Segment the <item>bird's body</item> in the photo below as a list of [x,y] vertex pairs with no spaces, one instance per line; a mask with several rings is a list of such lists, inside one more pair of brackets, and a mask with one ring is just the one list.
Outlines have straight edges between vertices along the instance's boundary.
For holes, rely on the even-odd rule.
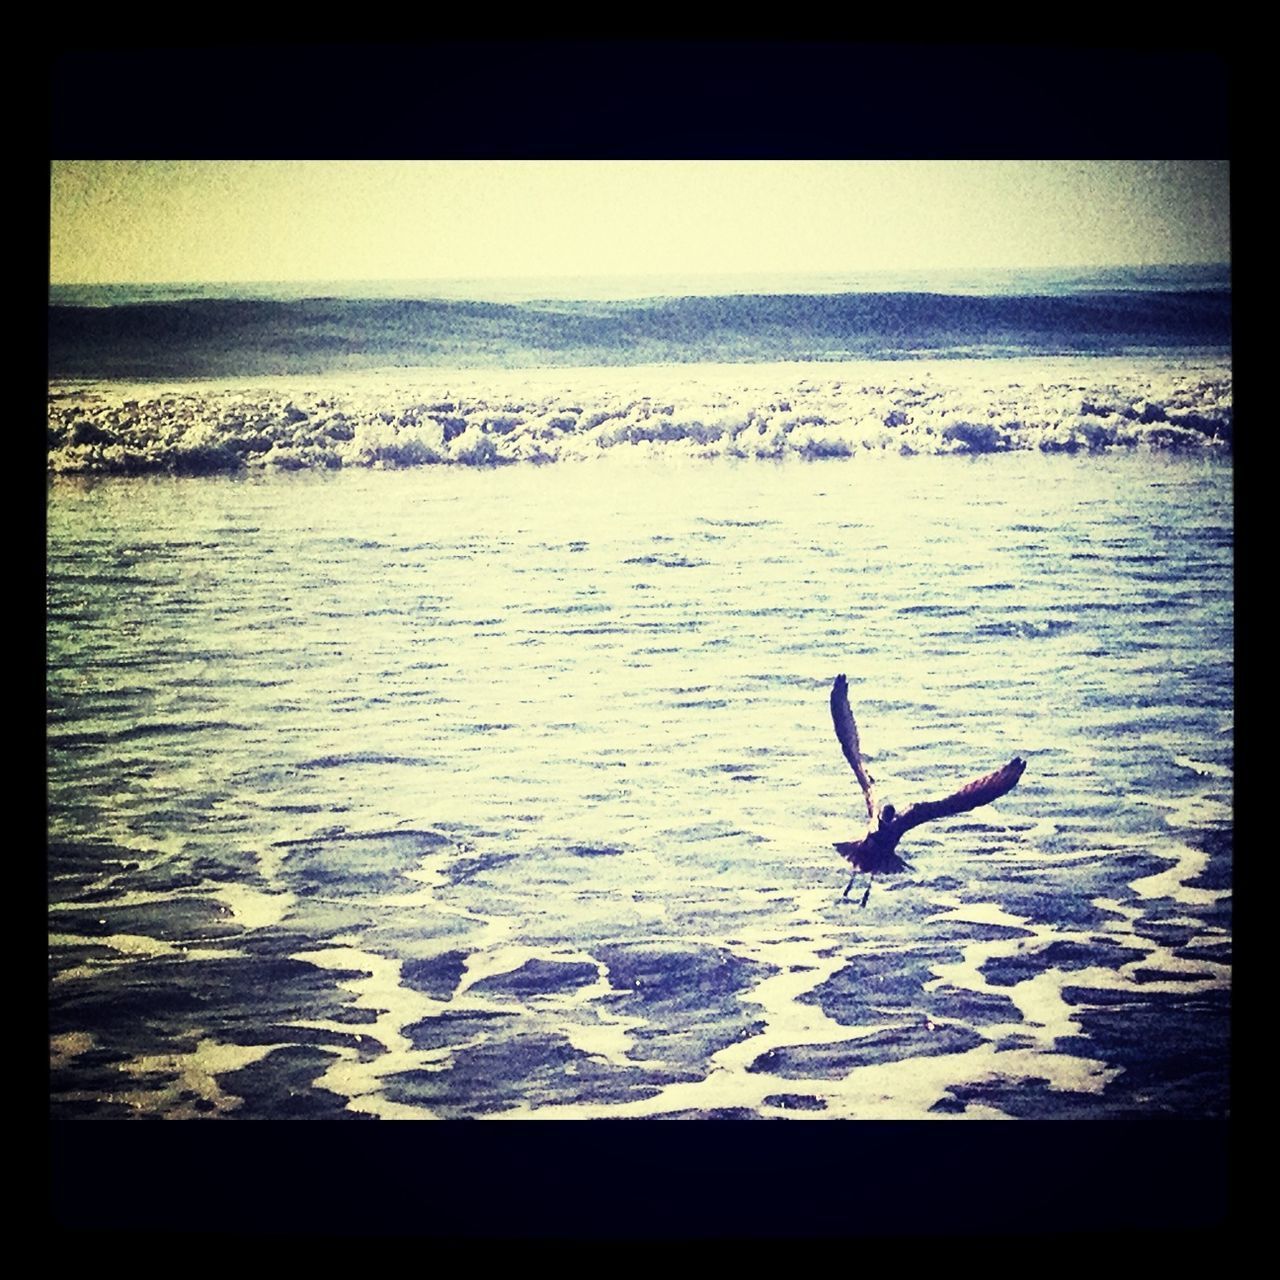
[[892,823],[876,823],[861,840],[834,843],[834,847],[851,865],[855,870],[873,874],[877,872],[896,873],[906,869],[906,864],[894,852],[902,834],[895,830]]
[[[837,737],[863,792],[870,823],[866,835],[860,840],[835,843],[835,849],[854,867],[854,878],[859,871],[872,876],[878,873],[895,873],[908,869],[896,852],[897,844],[907,832],[926,821],[965,812],[999,798],[1016,785],[1026,767],[1024,761],[1016,757],[1000,769],[968,784],[944,799],[912,804],[900,813],[890,804],[876,806],[872,781],[863,764],[856,725],[849,705],[846,678],[842,673],[836,678],[831,695],[831,711]],[[864,906],[870,889],[870,879],[862,900]],[[846,897],[853,883],[852,877],[845,891]]]

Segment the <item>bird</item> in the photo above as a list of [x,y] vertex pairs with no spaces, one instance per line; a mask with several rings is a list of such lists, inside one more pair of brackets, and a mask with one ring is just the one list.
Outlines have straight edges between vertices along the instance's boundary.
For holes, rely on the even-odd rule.
[[846,899],[860,871],[869,875],[860,906],[865,907],[876,873],[894,874],[910,868],[896,852],[897,844],[907,832],[924,822],[965,812],[996,800],[1016,786],[1026,767],[1026,762],[1018,756],[996,771],[970,782],[944,799],[912,804],[899,813],[892,804],[876,805],[873,788],[874,779],[868,775],[862,760],[857,727],[849,704],[847,681],[844,674],[838,674],[832,688],[830,702],[836,736],[864,794],[869,823],[866,835],[860,840],[833,843],[834,847],[855,869],[841,897]]

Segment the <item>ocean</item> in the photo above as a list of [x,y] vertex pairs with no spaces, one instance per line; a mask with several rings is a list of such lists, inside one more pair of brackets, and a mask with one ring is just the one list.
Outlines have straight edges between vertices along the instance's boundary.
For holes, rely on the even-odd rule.
[[[1229,1115],[1233,725],[1233,501],[1230,294],[1225,271],[1139,270],[1076,276],[756,282],[758,292],[646,293],[651,283],[462,282],[451,288],[56,290],[50,300],[47,666],[51,1109],[54,1118],[1119,1118]],[[880,800],[932,800],[1020,755],[1028,765],[1018,786],[991,805],[916,828],[899,847],[909,869],[842,897],[850,872],[831,845],[864,834],[863,799],[834,734],[827,698],[842,672]]]

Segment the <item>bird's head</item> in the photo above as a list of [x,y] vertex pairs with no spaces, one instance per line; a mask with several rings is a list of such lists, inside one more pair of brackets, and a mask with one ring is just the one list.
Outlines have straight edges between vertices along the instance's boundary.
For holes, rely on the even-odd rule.
[[879,821],[882,826],[892,822],[896,815],[896,810],[893,804],[887,803],[880,807]]

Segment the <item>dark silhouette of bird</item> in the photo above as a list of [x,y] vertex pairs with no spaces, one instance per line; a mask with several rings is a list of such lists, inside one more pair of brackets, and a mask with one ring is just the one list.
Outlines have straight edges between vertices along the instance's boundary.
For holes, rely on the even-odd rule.
[[860,905],[865,906],[875,873],[897,873],[909,868],[895,852],[900,839],[909,831],[924,822],[969,811],[1003,796],[1017,784],[1026,766],[1022,759],[1016,757],[1000,769],[969,783],[944,799],[913,804],[899,813],[892,804],[876,805],[872,779],[867,773],[862,760],[856,724],[849,704],[846,676],[841,674],[836,677],[831,694],[831,710],[837,738],[863,792],[870,824],[865,836],[860,840],[835,843],[834,847],[853,866],[854,872],[842,896],[846,898],[859,872],[870,876]]

